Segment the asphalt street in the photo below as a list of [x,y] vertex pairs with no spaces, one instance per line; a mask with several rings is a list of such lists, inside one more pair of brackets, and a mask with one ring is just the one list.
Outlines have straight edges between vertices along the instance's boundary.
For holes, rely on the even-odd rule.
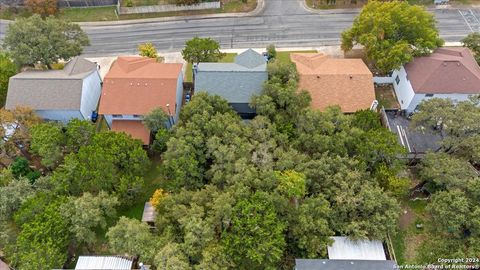
[[[262,47],[272,43],[279,47],[310,47],[339,44],[340,33],[351,25],[358,11],[328,11],[320,13],[314,13],[306,9],[300,0],[266,0],[264,9],[255,16],[199,19],[183,19],[175,21],[111,25],[91,25],[82,27],[90,37],[92,45],[84,49],[85,55],[105,55],[121,53],[135,53],[138,43],[151,42],[161,51],[175,51],[182,48],[186,40],[195,36],[204,37],[212,37],[221,43],[222,48],[235,48]],[[475,31],[480,31],[480,9],[435,9],[431,10],[435,15],[441,35],[446,41],[459,41],[469,33]],[[3,34],[6,26],[4,22],[0,26],[0,38]]]

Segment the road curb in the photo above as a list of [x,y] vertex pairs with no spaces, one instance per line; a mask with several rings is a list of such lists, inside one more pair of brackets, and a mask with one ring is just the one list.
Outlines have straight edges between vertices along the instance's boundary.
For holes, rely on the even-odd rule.
[[355,14],[359,13],[361,9],[360,8],[344,9],[331,9],[327,10],[317,9],[312,8],[307,5],[306,0],[301,0],[301,3],[304,9],[312,13],[323,15],[334,14]]
[[255,9],[249,12],[243,13],[234,13],[212,14],[202,15],[180,16],[164,17],[143,19],[127,20],[110,21],[88,22],[76,22],[81,26],[106,26],[129,25],[138,24],[159,22],[180,21],[200,19],[211,19],[222,18],[243,17],[256,16],[264,10],[265,6],[265,0],[257,0],[257,5]]

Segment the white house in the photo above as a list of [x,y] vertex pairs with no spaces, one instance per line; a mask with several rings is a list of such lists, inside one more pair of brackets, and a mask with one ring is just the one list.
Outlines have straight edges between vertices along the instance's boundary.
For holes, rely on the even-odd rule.
[[409,113],[414,111],[422,100],[433,98],[449,98],[455,101],[460,101],[467,100],[470,96],[480,94],[480,68],[468,48],[460,47],[446,47],[438,49],[429,56],[418,57],[398,70],[394,71],[392,75],[395,92],[399,103],[402,109]]
[[93,111],[95,111],[97,107],[101,92],[102,81],[96,64],[83,58],[75,57],[65,65],[64,70],[33,70],[22,72],[10,78],[8,91],[5,108],[8,110],[18,107],[28,107],[36,111],[37,114],[44,119],[49,120],[60,121],[65,123],[74,118],[83,119],[90,119]]

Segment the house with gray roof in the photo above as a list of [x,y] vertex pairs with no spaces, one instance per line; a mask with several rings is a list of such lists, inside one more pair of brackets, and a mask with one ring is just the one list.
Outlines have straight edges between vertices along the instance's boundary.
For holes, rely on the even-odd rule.
[[240,115],[243,119],[252,119],[255,115],[255,110],[249,107],[249,105],[252,95],[261,93],[263,84],[268,79],[266,59],[260,54],[251,49],[249,49],[238,55],[233,63],[199,63],[194,69],[194,87],[195,93],[202,92],[206,92],[212,95],[218,95],[226,99],[230,104]]
[[64,70],[31,70],[20,73],[10,78],[5,108],[9,110],[20,106],[32,108],[41,117],[46,120],[66,122],[73,118],[84,119],[90,119],[93,111],[96,111],[101,92],[102,81],[96,64],[80,57],[75,57],[65,65]]

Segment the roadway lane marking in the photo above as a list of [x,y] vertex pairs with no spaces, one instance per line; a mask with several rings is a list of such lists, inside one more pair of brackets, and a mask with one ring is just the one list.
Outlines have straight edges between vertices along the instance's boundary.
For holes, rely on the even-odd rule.
[[468,27],[470,28],[471,32],[475,32],[470,25],[468,21],[464,15],[461,10],[458,10],[460,14],[463,18]]

